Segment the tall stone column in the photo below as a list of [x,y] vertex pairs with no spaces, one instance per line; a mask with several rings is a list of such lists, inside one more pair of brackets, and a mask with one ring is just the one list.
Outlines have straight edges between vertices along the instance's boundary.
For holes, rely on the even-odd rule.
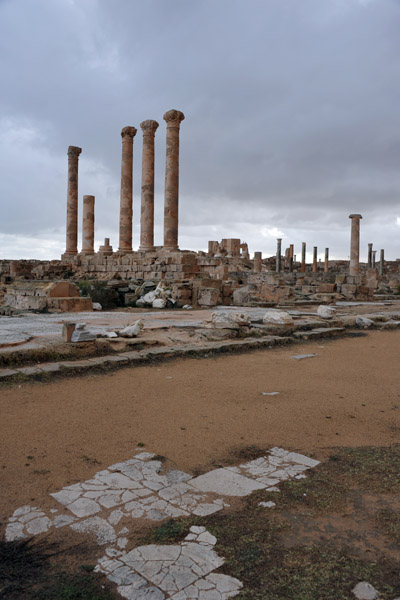
[[348,216],[351,220],[351,235],[350,258],[350,265],[349,272],[350,276],[355,276],[359,274],[359,253],[360,231],[360,219],[363,217],[359,214],[352,214]]
[[133,186],[133,139],[137,132],[135,127],[128,126],[123,128],[121,132],[122,142],[121,177],[120,206],[119,241],[119,247],[118,252],[126,254],[132,252],[132,222],[133,210],[132,206]]
[[262,252],[255,252],[254,255],[254,272],[260,273],[262,270]]
[[380,252],[380,256],[379,271],[379,275],[383,275],[384,273],[384,249],[381,249]]
[[325,248],[325,257],[324,268],[324,272],[327,273],[329,272],[329,248]]
[[303,272],[303,274],[306,270],[306,243],[304,242],[302,242],[302,249],[301,268],[301,272]]
[[289,249],[289,259],[294,257],[294,244],[290,244]]
[[368,243],[368,269],[371,269],[372,267],[372,257],[373,249],[372,251],[373,245],[372,243]]
[[372,253],[372,268],[376,268],[376,250],[373,250]]
[[318,271],[317,253],[317,247],[313,247],[313,261],[312,272],[315,273]]
[[67,204],[66,242],[66,247],[65,256],[72,256],[77,255],[78,229],[78,167],[79,155],[83,152],[81,148],[73,146],[68,146],[68,181]]
[[280,273],[281,271],[281,245],[282,239],[278,238],[280,239],[277,239],[277,243],[276,262],[276,273]]
[[82,236],[82,248],[81,253],[87,255],[94,254],[94,222],[95,216],[94,211],[95,201],[95,197],[91,195],[84,195],[83,198],[83,213]]
[[141,200],[141,219],[140,242],[139,250],[144,251],[150,251],[154,250],[154,166],[155,162],[154,155],[154,143],[155,133],[159,125],[157,121],[153,120],[146,120],[140,124],[143,134],[142,167]]
[[166,139],[166,158],[165,179],[164,202],[164,249],[173,251],[178,249],[178,215],[179,193],[179,136],[180,124],[185,118],[182,112],[175,110],[171,110],[165,113],[163,117],[167,124]]

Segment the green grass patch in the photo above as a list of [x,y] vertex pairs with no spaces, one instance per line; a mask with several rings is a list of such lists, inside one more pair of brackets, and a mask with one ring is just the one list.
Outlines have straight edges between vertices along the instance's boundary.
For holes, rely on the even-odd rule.
[[389,509],[384,509],[378,513],[377,518],[378,523],[386,535],[393,539],[396,543],[396,544],[400,545],[400,512]]
[[107,585],[104,589],[99,578],[94,574],[87,573],[89,570],[93,570],[93,566],[82,565],[81,572],[69,573],[52,563],[51,559],[59,554],[55,545],[49,545],[43,542],[34,542],[30,540],[9,542],[0,541],[0,599],[5,600],[114,600],[120,597]]

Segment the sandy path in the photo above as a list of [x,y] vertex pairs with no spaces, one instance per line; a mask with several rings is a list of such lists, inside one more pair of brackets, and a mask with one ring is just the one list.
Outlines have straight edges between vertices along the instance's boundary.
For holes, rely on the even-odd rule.
[[[25,384],[0,391],[0,513],[3,522],[17,506],[28,503],[45,508],[49,505],[48,494],[68,484],[83,480],[114,462],[131,457],[138,442],[142,442],[148,450],[167,456],[181,469],[190,471],[227,455],[232,448],[253,444],[261,446],[281,445],[286,448],[321,455],[324,448],[335,446],[384,445],[400,441],[400,377],[399,360],[400,332],[370,332],[368,337],[316,342],[244,354],[205,359],[190,359],[120,370],[110,375],[96,375],[44,384]],[[292,360],[291,355],[316,352],[317,357],[300,361]],[[269,397],[260,393],[278,391],[280,395]]]

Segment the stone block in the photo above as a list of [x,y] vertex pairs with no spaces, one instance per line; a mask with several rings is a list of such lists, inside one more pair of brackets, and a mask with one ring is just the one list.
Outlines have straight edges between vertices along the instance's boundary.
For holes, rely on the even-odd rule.
[[198,292],[197,303],[201,306],[216,306],[220,302],[221,296],[220,291],[214,288],[201,288]]

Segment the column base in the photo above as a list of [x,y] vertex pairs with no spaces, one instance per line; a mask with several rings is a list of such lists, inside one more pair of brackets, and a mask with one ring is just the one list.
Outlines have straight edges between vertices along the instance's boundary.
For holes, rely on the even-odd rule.
[[68,260],[74,258],[78,256],[78,252],[77,251],[75,252],[66,252],[61,255],[61,260]]
[[141,252],[153,252],[155,251],[155,247],[153,246],[139,246],[138,251]]
[[134,253],[134,251],[133,249],[129,249],[119,248],[115,253],[116,256],[120,256],[132,254]]
[[164,246],[161,248],[165,251],[172,252],[179,251],[179,247],[177,246],[172,247]]

